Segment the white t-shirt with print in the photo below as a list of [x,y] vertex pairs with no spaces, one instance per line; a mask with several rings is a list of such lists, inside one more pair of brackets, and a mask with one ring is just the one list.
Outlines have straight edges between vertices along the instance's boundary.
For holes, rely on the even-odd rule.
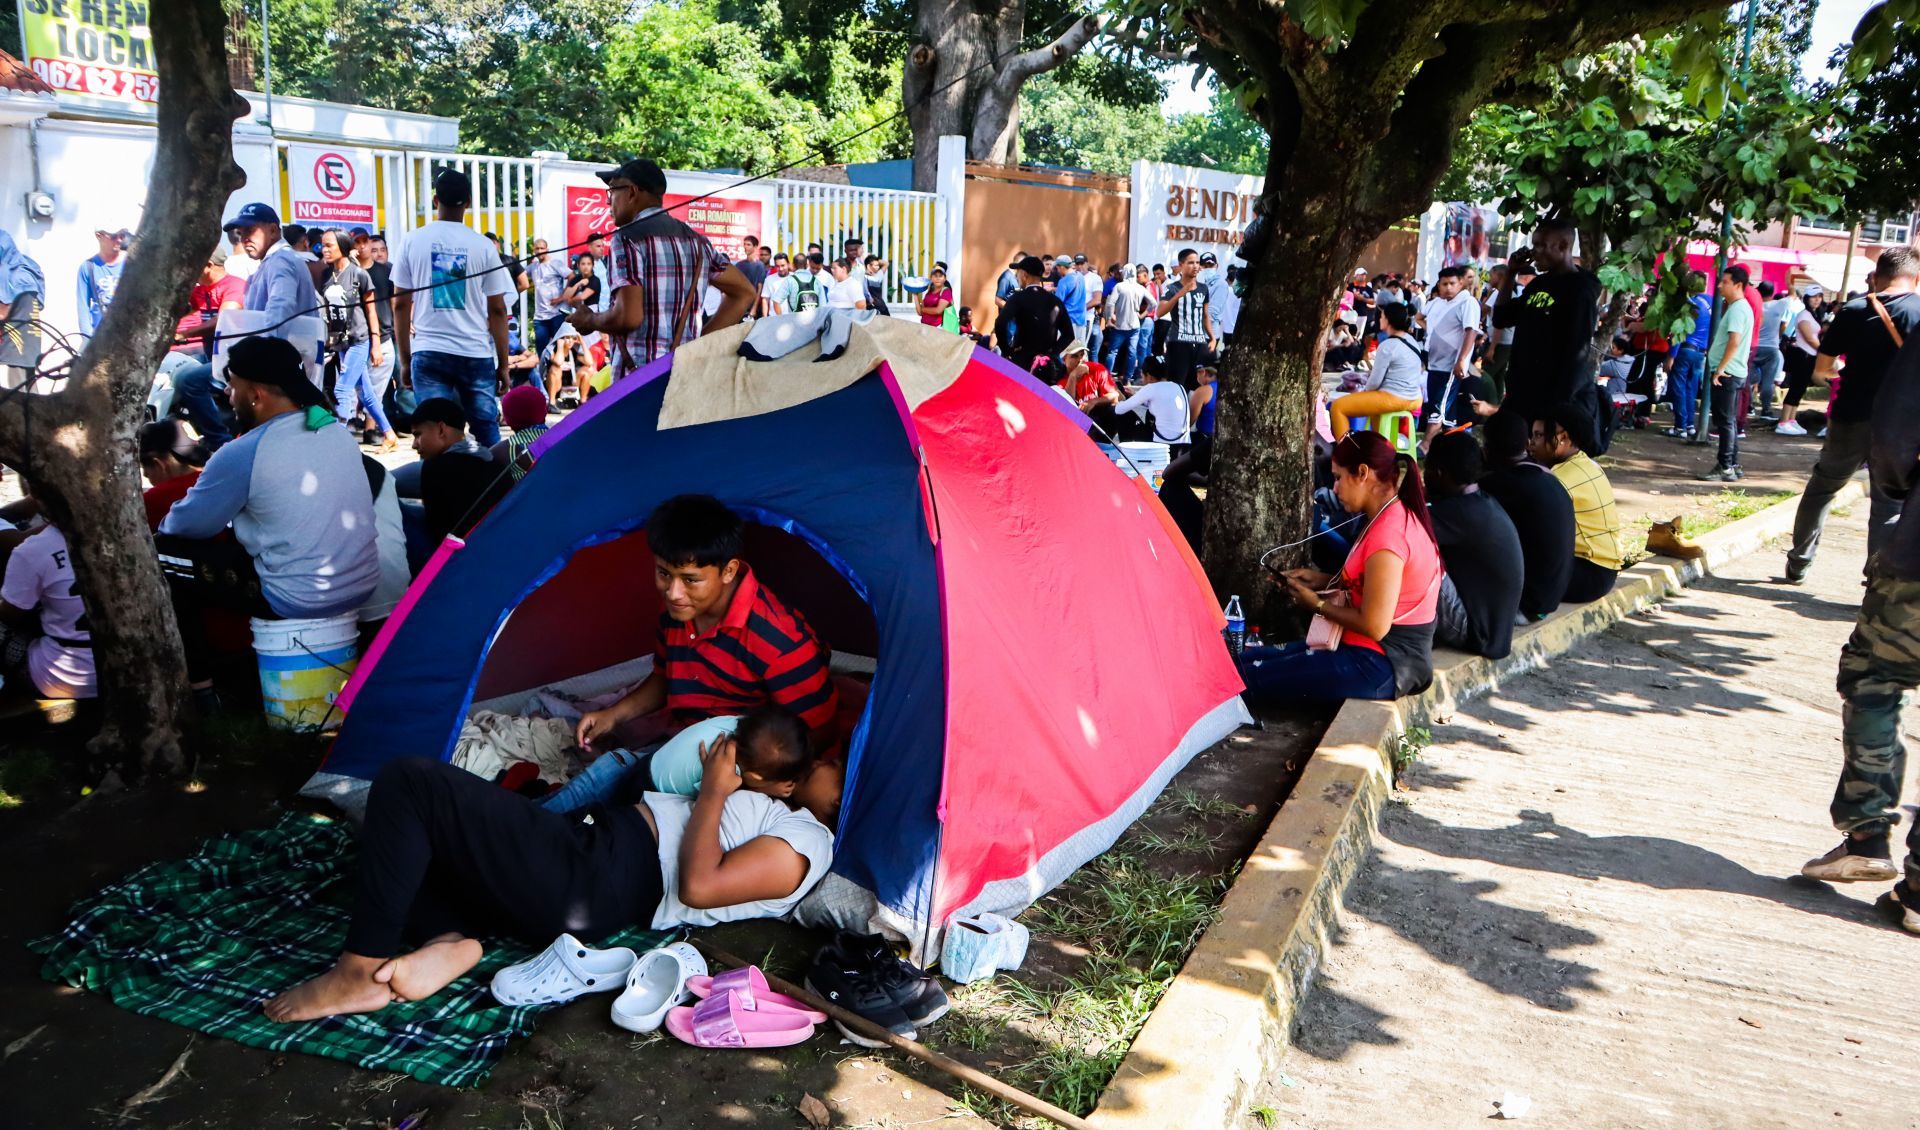
[[832,862],[833,833],[805,810],[790,809],[782,802],[763,794],[741,789],[727,796],[720,820],[720,842],[723,851],[732,851],[762,836],[773,836],[786,842],[808,861],[807,874],[795,891],[783,898],[708,909],[688,908],[678,897],[678,864],[681,842],[692,813],[695,797],[648,792],[643,797],[656,822],[664,893],[652,921],[652,929],[663,930],[681,926],[710,926],[723,922],[784,916],[819,882]]
[[830,308],[854,309],[857,303],[866,302],[869,297],[865,277],[850,274],[846,279],[834,283],[828,293],[827,304]]
[[21,542],[8,560],[4,580],[0,585],[0,599],[16,608],[39,611],[42,636],[30,642],[27,659],[29,674],[39,692],[51,698],[92,698],[96,689],[94,654],[91,648],[75,648],[56,642],[56,638],[75,641],[90,640],[84,603],[74,591],[74,574],[64,532],[49,525]]
[[496,350],[487,324],[488,297],[512,295],[514,288],[509,272],[501,266],[501,255],[485,237],[465,224],[434,220],[406,236],[391,267],[394,287],[408,289],[432,286],[432,290],[413,294],[411,352],[438,352],[462,357],[492,359]]

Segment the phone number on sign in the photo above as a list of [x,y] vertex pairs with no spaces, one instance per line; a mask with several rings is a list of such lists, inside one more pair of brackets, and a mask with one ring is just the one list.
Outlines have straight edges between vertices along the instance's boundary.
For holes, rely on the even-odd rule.
[[103,97],[132,99],[144,103],[157,102],[158,84],[156,75],[80,64],[62,60],[35,58],[30,62],[33,72],[55,90]]

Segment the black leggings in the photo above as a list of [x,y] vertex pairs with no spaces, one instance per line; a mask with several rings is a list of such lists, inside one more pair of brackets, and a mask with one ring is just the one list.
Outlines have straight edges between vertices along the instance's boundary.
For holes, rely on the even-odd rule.
[[[1796,346],[1789,345],[1782,348],[1785,391],[1784,404],[1786,408],[1797,408],[1811,383],[1815,364],[1815,356],[1804,352]],[[1783,410],[1781,417],[1784,421],[1791,419],[1791,412]]]
[[1586,559],[1575,557],[1572,562],[1568,586],[1563,598],[1564,603],[1580,604],[1595,601],[1611,592],[1618,578],[1618,571],[1603,568]]
[[389,957],[447,932],[476,937],[504,935],[542,946],[564,931],[588,942],[630,925],[649,926],[664,892],[656,836],[632,806],[608,806],[590,810],[594,822],[555,813],[444,761],[414,757],[389,762],[373,780],[362,837],[359,887],[345,949],[364,957]]

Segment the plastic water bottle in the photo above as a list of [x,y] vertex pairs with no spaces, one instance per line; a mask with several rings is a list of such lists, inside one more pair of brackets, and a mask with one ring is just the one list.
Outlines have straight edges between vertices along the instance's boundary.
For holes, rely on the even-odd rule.
[[1244,649],[1246,632],[1246,623],[1239,595],[1231,595],[1224,612],[1227,621],[1226,638],[1230,653],[1236,656],[1240,655]]

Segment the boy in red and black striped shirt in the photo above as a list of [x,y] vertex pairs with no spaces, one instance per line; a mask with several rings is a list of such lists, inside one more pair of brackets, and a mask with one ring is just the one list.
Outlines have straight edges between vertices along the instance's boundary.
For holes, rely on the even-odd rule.
[[[744,714],[768,703],[785,708],[807,725],[816,753],[829,748],[838,736],[832,730],[839,701],[829,673],[830,654],[801,615],[763,585],[742,558],[743,522],[711,495],[682,495],[663,502],[649,518],[645,529],[655,557],[655,583],[662,602],[652,673],[613,706],[584,715],[577,728],[577,742],[584,749],[626,722],[665,709],[677,730],[706,718]],[[580,775],[591,779],[568,791],[567,804],[599,793],[603,772],[610,782],[616,771],[597,762]],[[824,778],[816,784],[836,803],[839,791]]]

